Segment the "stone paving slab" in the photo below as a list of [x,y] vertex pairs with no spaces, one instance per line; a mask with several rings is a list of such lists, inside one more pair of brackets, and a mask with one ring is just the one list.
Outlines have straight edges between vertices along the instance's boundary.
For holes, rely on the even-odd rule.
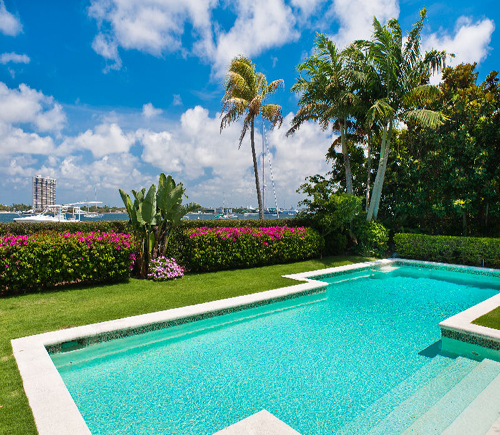
[[255,414],[218,432],[213,435],[300,435],[299,433],[274,416],[266,410],[263,410]]

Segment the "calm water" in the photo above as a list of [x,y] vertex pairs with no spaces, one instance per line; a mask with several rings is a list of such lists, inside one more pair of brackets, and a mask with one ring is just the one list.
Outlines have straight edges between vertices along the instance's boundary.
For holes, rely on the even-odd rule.
[[345,280],[347,275],[325,280],[331,282],[326,293],[304,297],[241,312],[93,346],[76,351],[51,356],[93,434],[211,434],[259,411],[265,409],[304,435],[331,434],[429,362],[448,358],[438,355],[431,358],[420,353],[440,339],[439,322],[496,294],[500,287],[498,279],[463,274],[423,270],[402,266],[387,274],[378,270],[359,272],[350,275],[355,280]]
[[[82,217],[81,220],[84,221],[92,221],[96,222],[106,220],[112,221],[121,220],[128,220],[128,214],[105,214],[100,218],[88,218]],[[214,214],[188,214],[187,217],[190,220],[205,220],[214,219]],[[19,216],[15,213],[0,213],[0,222],[14,222],[14,218]],[[257,216],[245,216],[242,214],[238,214],[238,219],[255,219]],[[265,219],[278,219],[278,217],[273,215],[268,215],[264,215]],[[281,218],[288,218],[293,216],[280,215]]]

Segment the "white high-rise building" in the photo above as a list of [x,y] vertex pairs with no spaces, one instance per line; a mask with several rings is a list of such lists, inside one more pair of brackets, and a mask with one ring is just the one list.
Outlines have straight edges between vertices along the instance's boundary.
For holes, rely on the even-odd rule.
[[33,179],[33,210],[41,210],[45,209],[49,205],[56,205],[56,180],[52,178],[48,177],[43,177],[40,175],[36,175]]

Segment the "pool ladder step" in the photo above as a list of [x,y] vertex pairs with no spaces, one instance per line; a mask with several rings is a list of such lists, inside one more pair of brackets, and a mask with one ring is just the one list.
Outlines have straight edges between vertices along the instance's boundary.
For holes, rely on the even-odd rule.
[[412,395],[451,364],[455,364],[455,360],[445,357],[437,356],[424,365],[422,368],[397,385],[390,391],[376,401],[369,407],[362,412],[354,419],[349,422],[337,432],[337,435],[364,435],[379,421],[387,416],[402,402]]
[[436,376],[431,379],[417,391],[412,395],[402,402],[389,414],[368,432],[369,435],[400,435],[422,415],[425,413],[458,383],[478,366],[478,362],[464,358],[458,357],[455,361],[445,368]]
[[[500,405],[500,363],[489,360],[483,360],[480,364],[444,395],[425,413],[418,418],[402,435],[437,435],[441,434],[454,435],[485,435],[488,430],[499,417]],[[489,394],[490,390],[494,395]]]

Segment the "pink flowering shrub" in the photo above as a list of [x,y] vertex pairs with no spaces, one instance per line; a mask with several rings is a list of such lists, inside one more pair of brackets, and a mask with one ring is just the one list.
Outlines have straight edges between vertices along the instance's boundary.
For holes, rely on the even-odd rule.
[[310,228],[300,227],[277,226],[256,228],[248,227],[204,227],[184,230],[184,243],[183,262],[187,269],[193,271],[211,271],[234,268],[251,267],[262,265],[297,261],[318,256],[322,246],[323,240],[317,231]]
[[17,293],[25,293],[51,287],[61,283],[117,281],[128,278],[134,263],[136,247],[134,237],[128,234],[110,232],[68,233],[63,234],[51,233],[29,235],[8,235],[0,236],[0,294]]
[[181,278],[184,274],[184,269],[182,266],[178,265],[174,258],[169,258],[162,256],[158,257],[158,258],[151,260],[149,266],[148,279],[156,281],[163,281],[172,279]]

